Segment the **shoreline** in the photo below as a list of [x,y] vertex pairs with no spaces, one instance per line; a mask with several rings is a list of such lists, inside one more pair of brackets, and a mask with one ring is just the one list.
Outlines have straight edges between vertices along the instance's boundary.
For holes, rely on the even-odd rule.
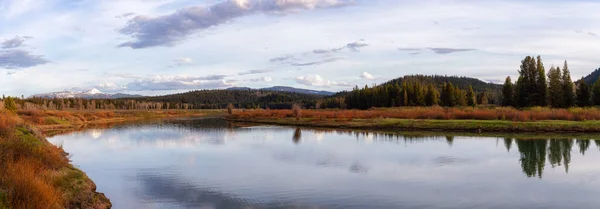
[[281,118],[277,119],[267,118],[255,118],[251,119],[247,118],[242,119],[236,118],[228,117],[225,119],[235,122],[290,126],[295,126],[321,128],[328,128],[358,130],[365,130],[391,132],[414,131],[437,132],[454,132],[475,133],[479,134],[484,133],[522,133],[537,134],[544,133],[561,134],[565,133],[572,134],[600,134],[600,121],[562,121],[554,120],[530,122],[519,122],[496,120],[446,120],[424,119],[395,119],[391,118],[375,119],[331,120],[333,119],[302,119],[298,120],[291,118]]
[[[57,146],[49,142],[46,137],[50,135],[64,133],[74,130],[81,130],[91,126],[104,126],[108,128],[112,125],[117,124],[167,119],[207,117],[224,115],[224,111],[204,110],[147,110],[83,111],[74,110],[62,111],[50,111],[35,110],[31,111],[20,111],[16,114],[0,111],[0,125],[7,124],[0,127],[0,161],[6,161],[0,165],[0,183],[0,208],[10,208],[16,205],[20,207],[30,208],[45,207],[74,208],[112,208],[111,202],[103,193],[97,192],[95,183],[85,173],[70,162],[68,153],[63,150],[61,146]],[[57,162],[49,165],[45,162]]]

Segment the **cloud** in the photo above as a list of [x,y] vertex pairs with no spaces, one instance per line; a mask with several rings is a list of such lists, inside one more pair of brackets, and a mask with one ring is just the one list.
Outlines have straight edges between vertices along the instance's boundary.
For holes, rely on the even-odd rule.
[[360,77],[364,79],[371,80],[375,79],[373,78],[375,77],[371,74],[367,72],[363,72],[361,76]]
[[9,50],[0,51],[0,68],[11,69],[19,69],[31,67],[48,63],[49,61],[45,59],[42,55],[35,55],[31,54],[31,52],[19,49],[13,49]]
[[193,61],[193,59],[185,57],[180,57],[182,58],[178,58],[173,61],[180,65],[187,64],[191,64]]
[[197,6],[184,8],[168,15],[153,17],[139,15],[129,20],[125,26],[119,30],[120,33],[131,37],[133,39],[119,45],[119,47],[129,47],[135,49],[159,46],[172,46],[183,40],[195,32],[223,24],[236,18],[259,13],[285,14],[300,10],[309,10],[321,8],[341,7],[350,3],[344,0],[227,0],[207,7]]
[[311,62],[300,63],[294,62],[287,62],[284,64],[289,64],[290,66],[294,66],[299,67],[308,66],[319,65],[333,62],[344,59],[345,58],[333,57],[335,58],[330,58],[322,60]]
[[345,49],[348,49],[353,52],[357,52],[361,50],[359,49],[362,48],[369,46],[369,45],[365,43],[361,43],[365,40],[362,39],[361,40],[346,44],[346,45],[341,47],[329,49],[316,49],[312,51],[312,53],[317,54],[326,54],[333,53],[341,51]]
[[583,34],[593,36],[595,37],[598,36],[597,34],[589,31],[578,30],[574,31],[579,34]]
[[280,62],[288,60],[293,58],[295,56],[291,55],[284,55],[282,56],[273,58],[268,61],[273,62]]
[[131,12],[127,12],[129,13],[125,13],[121,15],[116,16],[115,18],[120,19],[129,17],[133,15],[135,15],[135,13]]
[[259,74],[271,72],[276,71],[272,69],[261,69],[259,70],[251,70],[239,73],[238,75],[244,75]]
[[250,79],[250,81],[255,82],[263,82],[268,83],[274,80],[273,79],[272,77],[265,76],[267,77],[256,78],[254,79]]
[[316,74],[312,75],[304,76],[299,76],[295,78],[295,81],[300,84],[302,84],[308,86],[322,86],[326,87],[335,86],[350,86],[352,85],[347,82],[339,82],[327,80],[323,79],[320,75]]
[[184,90],[197,89],[216,88],[231,87],[236,85],[225,80],[223,75],[216,75],[214,76],[197,77],[187,76],[155,76],[151,78],[139,79],[134,80],[136,81],[131,82],[126,85],[127,90],[136,91],[141,91],[168,90]]
[[345,48],[347,48],[351,51],[356,52],[360,50],[360,48],[366,47],[369,46],[368,44],[364,43],[356,42],[352,42],[354,43],[350,43],[345,46]]
[[423,48],[398,48],[399,51],[403,51],[414,52],[423,50]]
[[471,49],[453,48],[427,48],[438,54],[448,54],[458,52],[474,51],[476,49]]
[[15,36],[14,38],[10,39],[6,39],[5,41],[1,42],[0,43],[0,48],[4,49],[8,49],[17,48],[23,45],[26,40],[31,38],[33,37],[25,36]]
[[430,50],[437,54],[448,54],[458,52],[475,51],[476,49],[453,48],[435,48],[431,47],[429,48],[398,48],[399,51],[402,51],[409,52],[410,55],[416,55],[422,53],[420,52],[426,49]]

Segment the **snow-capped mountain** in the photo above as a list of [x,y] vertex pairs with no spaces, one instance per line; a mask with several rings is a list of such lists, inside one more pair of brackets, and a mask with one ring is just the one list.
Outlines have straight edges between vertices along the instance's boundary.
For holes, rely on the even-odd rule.
[[32,95],[31,97],[46,98],[73,98],[96,99],[115,99],[122,98],[143,97],[140,95],[133,95],[117,93],[118,94],[112,94],[104,93],[99,90],[95,88],[85,91],[65,91],[48,93]]

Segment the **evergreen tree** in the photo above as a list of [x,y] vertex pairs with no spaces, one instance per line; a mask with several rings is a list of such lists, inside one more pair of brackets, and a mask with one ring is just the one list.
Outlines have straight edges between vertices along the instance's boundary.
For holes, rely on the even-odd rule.
[[600,79],[598,79],[594,84],[592,90],[593,95],[594,105],[600,105]]
[[17,109],[16,103],[15,102],[13,98],[9,96],[5,99],[4,100],[4,105],[5,109],[12,113],[16,113]]
[[476,96],[474,91],[472,87],[473,86],[469,86],[466,94],[466,98],[467,102],[466,102],[468,106],[473,106],[473,107],[477,105]]
[[426,95],[427,91],[418,83],[416,83],[415,86],[415,105],[418,106],[425,106],[426,104]]
[[590,106],[591,104],[591,91],[589,86],[583,81],[584,79],[583,78],[578,82],[576,94],[577,99],[577,104],[579,107],[583,107]]
[[458,88],[455,88],[455,93],[454,91],[455,97],[455,105],[458,106],[467,106],[467,101],[466,92]]
[[514,105],[518,107],[525,107],[528,105],[527,98],[527,87],[526,89],[524,78],[521,76],[520,76],[517,81],[515,86],[515,93]]
[[403,106],[408,106],[408,93],[406,89],[404,89],[403,94]]
[[519,72],[520,75],[517,81],[516,96],[516,100],[517,106],[523,107],[534,106],[545,106],[547,103],[547,87],[544,67],[540,56],[537,57],[537,62],[535,57],[527,56],[522,62]]
[[442,100],[442,104],[445,106],[453,107],[456,106],[455,91],[454,86],[450,83],[446,83],[442,92],[442,96],[441,94]]
[[437,105],[439,103],[438,99],[439,97],[439,93],[435,87],[434,88],[433,84],[430,84],[427,89],[426,101],[426,105],[429,106]]
[[571,79],[570,72],[569,70],[567,61],[564,62],[564,63],[562,79],[562,83],[564,96],[564,107],[569,108],[567,107],[571,107],[575,105],[575,101],[574,86],[573,82]]
[[505,81],[502,92],[503,99],[502,104],[504,106],[513,106],[514,104],[514,97],[515,99],[514,93],[514,89],[512,81],[510,76],[508,76]]
[[563,97],[564,94],[563,91],[564,90],[561,72],[560,68],[553,67],[549,70],[548,75],[548,84],[549,98],[548,96],[549,104],[550,106],[556,108],[560,108],[565,106],[565,101]]
[[481,92],[477,97],[477,103],[480,105],[488,105],[489,101],[488,103],[488,98],[486,93],[485,92]]
[[543,63],[541,59],[541,56],[538,55],[536,64],[536,68],[538,72],[537,82],[537,86],[536,84],[538,94],[537,101],[537,105],[540,106],[546,106],[547,104],[547,95],[548,97],[547,90],[547,84],[546,80],[545,69]]

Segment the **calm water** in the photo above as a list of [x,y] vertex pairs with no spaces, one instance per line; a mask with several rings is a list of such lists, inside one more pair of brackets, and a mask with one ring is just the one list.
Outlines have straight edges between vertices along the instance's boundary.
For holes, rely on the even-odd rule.
[[91,130],[52,137],[49,141],[63,145],[65,150],[72,154],[72,162],[83,170],[96,182],[98,189],[110,198],[115,208],[457,208],[600,208],[600,164],[599,141],[570,139],[524,140],[505,138],[448,136],[423,136],[417,137],[369,134],[344,131],[324,131],[283,127],[262,126],[242,128],[217,119],[205,119],[147,125],[123,126],[105,130]]

